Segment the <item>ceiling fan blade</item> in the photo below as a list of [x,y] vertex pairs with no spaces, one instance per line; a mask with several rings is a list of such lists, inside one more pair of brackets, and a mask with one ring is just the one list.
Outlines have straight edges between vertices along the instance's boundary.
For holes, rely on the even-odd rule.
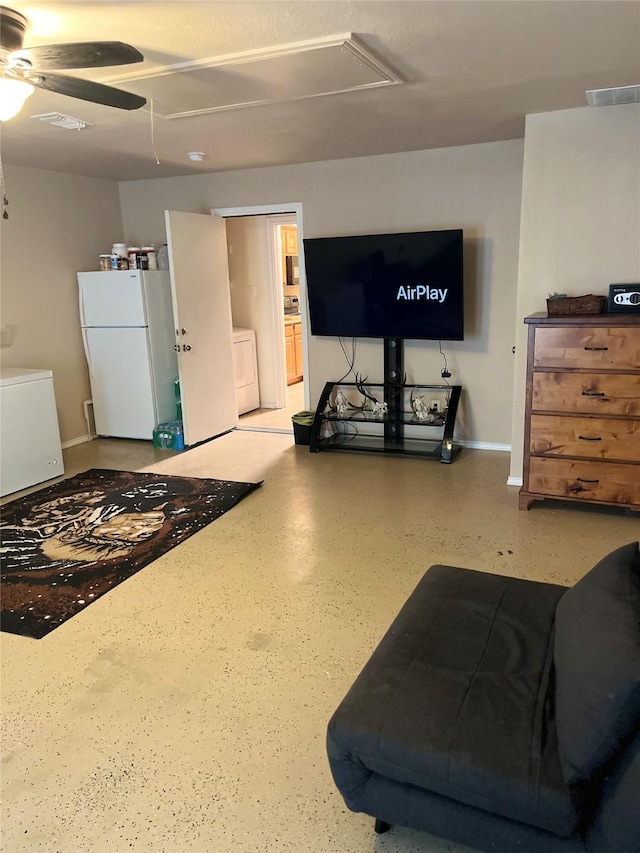
[[30,75],[23,78],[39,88],[87,101],[126,110],[133,110],[138,109],[146,104],[146,99],[141,96],[95,82],[72,77],[55,74],[48,74],[44,75]]
[[34,69],[44,71],[62,69],[78,69],[94,67],[103,67],[130,64],[143,61],[144,57],[137,49],[127,44],[117,41],[98,41],[96,42],[84,42],[38,46],[16,50],[9,57],[9,63],[16,59],[21,58],[28,60]]

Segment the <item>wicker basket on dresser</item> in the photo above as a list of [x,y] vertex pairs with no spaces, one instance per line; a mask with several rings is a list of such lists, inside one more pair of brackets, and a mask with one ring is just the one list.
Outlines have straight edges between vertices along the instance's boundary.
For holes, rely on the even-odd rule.
[[520,509],[528,509],[532,502],[548,498],[621,507],[640,512],[640,315],[597,315],[550,317],[542,313],[525,318],[528,329],[528,345],[523,482],[520,492]]

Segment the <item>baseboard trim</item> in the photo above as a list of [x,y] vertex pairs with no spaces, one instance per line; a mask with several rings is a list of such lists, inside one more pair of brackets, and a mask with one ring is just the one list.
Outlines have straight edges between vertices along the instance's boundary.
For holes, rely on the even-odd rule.
[[459,444],[463,447],[474,449],[489,450],[504,452],[511,452],[511,445],[494,443],[467,441],[460,441]]
[[522,477],[509,476],[507,480],[507,486],[513,486],[522,487],[523,483]]
[[61,446],[63,450],[67,449],[71,447],[85,443],[91,441],[97,437],[96,435],[85,435],[67,441],[62,443]]
[[265,427],[253,426],[248,425],[246,426],[237,426],[235,431],[243,431],[267,433],[284,434],[293,435],[293,429]]

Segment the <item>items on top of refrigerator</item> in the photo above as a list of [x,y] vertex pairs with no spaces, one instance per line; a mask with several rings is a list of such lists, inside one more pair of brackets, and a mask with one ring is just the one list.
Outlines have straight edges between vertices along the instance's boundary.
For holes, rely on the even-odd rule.
[[140,251],[140,247],[135,246],[131,246],[127,248],[129,263],[129,269],[133,270],[137,269],[137,255]]
[[99,270],[153,270],[169,268],[167,250],[167,243],[163,247],[165,253],[163,257],[162,250],[158,253],[154,245],[142,246],[131,246],[127,247],[125,243],[113,243],[112,252],[99,255]]
[[159,269],[164,270],[168,270],[169,268],[168,247],[167,243],[164,242],[157,255],[157,264]]
[[151,245],[150,246],[142,247],[142,252],[146,253],[147,263],[147,270],[158,270],[157,259],[155,246]]

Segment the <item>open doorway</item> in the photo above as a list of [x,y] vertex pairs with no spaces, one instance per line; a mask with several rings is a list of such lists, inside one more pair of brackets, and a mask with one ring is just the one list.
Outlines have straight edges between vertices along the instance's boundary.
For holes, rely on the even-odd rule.
[[[243,429],[292,432],[291,416],[308,407],[306,340],[306,315],[303,296],[304,284],[301,256],[301,210],[299,204],[292,204],[287,211],[284,205],[226,209],[212,211],[225,218],[227,236],[233,327],[244,331],[235,333],[234,339],[246,341],[247,333],[253,331],[255,335],[255,354],[259,393],[259,407],[245,401],[239,412],[238,428]],[[243,360],[243,375],[250,376],[252,367]],[[241,349],[237,343],[233,345],[238,353]]]

